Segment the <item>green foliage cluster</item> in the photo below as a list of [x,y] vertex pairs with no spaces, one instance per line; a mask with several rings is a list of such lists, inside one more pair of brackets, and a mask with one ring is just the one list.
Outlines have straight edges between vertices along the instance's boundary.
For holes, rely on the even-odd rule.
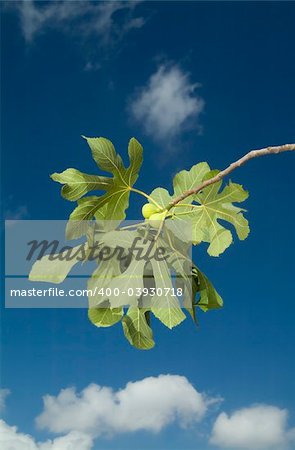
[[[171,207],[171,202],[183,192],[199,186],[203,181],[216,175],[218,171],[212,170],[205,161],[193,166],[189,171],[183,170],[174,176],[172,196],[165,188],[158,187],[149,194],[134,188],[143,160],[143,148],[135,138],[131,139],[128,146],[129,166],[125,167],[122,159],[108,138],[85,138],[97,165],[103,172],[107,172],[111,176],[89,175],[72,168],[68,169],[61,173],[54,173],[51,178],[62,185],[61,193],[62,197],[78,204],[70,216],[66,231],[67,239],[73,240],[85,236],[86,255],[90,251],[93,241],[93,228],[89,227],[89,221],[100,224],[95,239],[100,236],[101,242],[113,246],[119,245],[127,249],[134,237],[146,231],[155,230],[153,235],[156,245],[169,247],[173,256],[163,261],[132,261],[123,267],[118,260],[97,261],[98,265],[88,283],[88,289],[111,287],[126,291],[129,287],[144,288],[147,278],[152,286],[166,288],[174,285],[182,287],[184,293],[182,309],[177,297],[168,294],[164,299],[155,296],[150,300],[150,305],[146,306],[139,295],[129,296],[103,296],[89,297],[89,320],[98,327],[109,327],[121,321],[125,336],[132,345],[140,349],[150,349],[155,345],[151,325],[151,317],[154,316],[170,329],[178,325],[186,318],[185,310],[196,323],[196,308],[206,311],[222,307],[223,301],[208,279],[188,257],[183,248],[184,240],[194,244],[207,243],[208,255],[216,257],[223,253],[233,241],[232,232],[227,228],[228,224],[234,228],[239,239],[244,240],[249,234],[248,223],[243,214],[244,210],[233,204],[242,202],[247,199],[248,194],[241,185],[230,182],[224,188],[221,181],[211,185]],[[49,264],[48,257],[35,263],[30,274],[31,281],[48,281],[56,283],[62,282],[77,261],[60,261]],[[131,192],[141,195],[149,202],[143,207],[144,222],[131,229],[119,228],[121,222],[125,219]],[[185,238],[184,233],[186,223],[191,225],[192,236]],[[103,195],[85,195],[93,191],[104,191]]]

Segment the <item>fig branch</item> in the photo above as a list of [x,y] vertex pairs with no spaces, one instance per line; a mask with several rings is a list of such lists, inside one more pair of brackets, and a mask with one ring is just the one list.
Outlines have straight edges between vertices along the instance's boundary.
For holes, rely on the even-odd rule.
[[257,157],[265,156],[270,154],[274,154],[281,153],[287,151],[295,151],[295,144],[285,144],[278,146],[272,146],[256,150],[252,150],[242,157],[236,161],[232,163],[225,169],[221,171],[215,176],[202,182],[198,187],[185,191],[180,195],[174,199],[169,204],[166,208],[168,211],[179,203],[185,199],[190,196],[198,193],[206,187],[215,183],[219,181],[228,175],[236,169],[244,164],[250,160]]

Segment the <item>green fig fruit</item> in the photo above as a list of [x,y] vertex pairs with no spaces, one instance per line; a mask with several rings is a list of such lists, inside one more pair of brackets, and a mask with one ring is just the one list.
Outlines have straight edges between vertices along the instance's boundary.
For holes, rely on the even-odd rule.
[[158,212],[159,210],[155,205],[148,203],[146,203],[142,208],[142,214],[144,218],[149,219],[151,216],[152,215]]
[[152,214],[149,218],[149,221],[153,227],[157,228],[160,227],[162,221],[165,219],[167,211],[162,211],[164,212]]

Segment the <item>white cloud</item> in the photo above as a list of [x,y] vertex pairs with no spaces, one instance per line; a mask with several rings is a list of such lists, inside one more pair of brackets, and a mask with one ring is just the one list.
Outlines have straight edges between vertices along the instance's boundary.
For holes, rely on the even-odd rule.
[[261,450],[263,449],[268,450],[273,449],[278,450],[287,447],[291,440],[295,439],[295,429],[287,430],[287,420],[288,414],[287,410],[268,405],[255,405],[250,407],[237,410],[230,416],[223,412],[218,416],[214,424],[210,441],[213,444],[226,449]]
[[[19,432],[15,426],[10,426],[0,419],[0,450],[92,450],[96,439],[100,437],[108,437],[123,433],[142,431],[157,433],[169,425],[175,424],[183,428],[196,425],[203,420],[211,405],[221,402],[220,398],[210,398],[196,390],[186,377],[175,375],[160,375],[156,377],[148,377],[142,380],[128,383],[123,389],[115,391],[108,387],[91,384],[79,393],[73,388],[62,389],[57,396],[46,395],[43,399],[45,405],[42,412],[35,421],[39,427],[60,436],[40,443],[32,436]],[[255,405],[234,411],[230,416],[224,412],[220,413],[214,423],[209,443],[224,449],[247,450],[288,450],[295,440],[295,428],[288,428],[288,411],[271,405]],[[3,400],[9,391],[1,390]]]
[[16,427],[7,425],[4,421],[0,420],[0,446],[2,450],[91,450],[93,447],[93,442],[91,437],[79,432],[72,432],[65,436],[59,437],[53,440],[49,440],[45,442],[41,443],[36,442],[34,438],[29,435],[25,434],[19,432]]
[[85,388],[81,393],[77,393],[74,388],[63,389],[56,397],[48,395],[44,397],[44,410],[37,419],[37,425],[41,428],[46,428],[55,433],[65,433],[75,430],[89,434],[94,437],[106,434],[110,435],[118,433],[131,432],[142,430],[158,432],[168,425],[177,422],[182,428],[197,422],[203,418],[212,399],[208,399],[194,388],[185,377],[173,375],[161,375],[157,377],[149,377],[137,382],[129,382],[123,390],[114,391],[110,388],[92,384]]
[[4,411],[5,409],[6,403],[6,399],[10,392],[8,389],[0,389],[0,413]]
[[196,89],[200,85],[191,83],[188,73],[181,70],[179,66],[161,65],[156,72],[149,79],[147,85],[138,91],[130,105],[131,110],[131,114],[143,127],[146,133],[157,140],[169,140],[178,135],[183,131],[190,128],[198,128],[198,119],[204,107],[204,100],[196,94]]
[[[88,0],[78,1],[69,1],[65,0],[48,2],[45,4],[31,0],[25,0],[17,2],[11,2],[19,10],[22,29],[26,42],[30,42],[40,33],[49,28],[59,29],[65,32],[73,32],[80,35],[84,38],[90,35],[94,35],[99,36],[102,44],[109,43],[110,39],[119,38],[132,29],[141,27],[144,23],[143,17],[133,17],[133,12],[139,1],[126,1],[118,0],[114,1],[94,2]],[[116,15],[120,11],[124,15],[119,24],[116,19]]]

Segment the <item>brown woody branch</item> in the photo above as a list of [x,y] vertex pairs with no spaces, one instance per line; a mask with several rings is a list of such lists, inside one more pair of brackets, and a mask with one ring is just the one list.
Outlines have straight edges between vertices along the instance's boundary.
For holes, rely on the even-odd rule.
[[177,204],[186,198],[192,195],[196,194],[202,190],[206,187],[219,181],[225,177],[237,168],[241,166],[250,160],[254,158],[271,154],[275,154],[287,151],[295,151],[295,144],[283,144],[285,145],[267,147],[262,149],[257,150],[253,150],[249,152],[245,155],[236,161],[232,163],[225,169],[221,171],[215,176],[203,182],[197,187],[186,191],[177,197],[169,204],[167,209],[169,210]]

